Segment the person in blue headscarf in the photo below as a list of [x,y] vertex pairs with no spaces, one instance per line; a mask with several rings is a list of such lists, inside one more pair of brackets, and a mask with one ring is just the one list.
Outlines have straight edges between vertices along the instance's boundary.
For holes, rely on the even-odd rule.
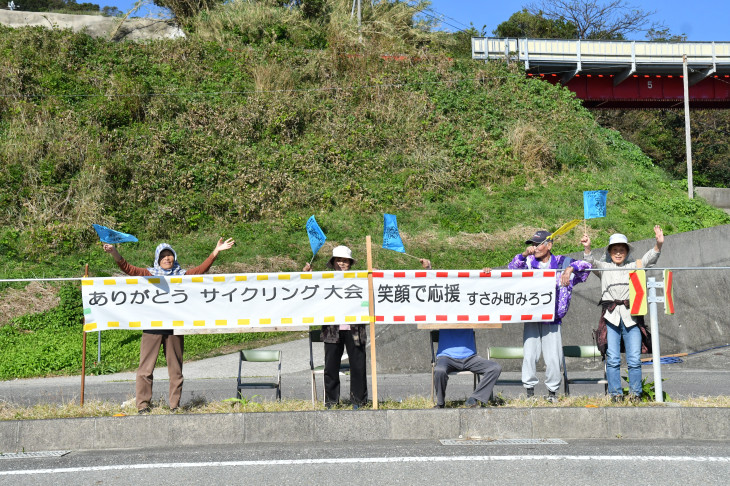
[[[168,365],[169,381],[169,404],[172,411],[178,410],[183,384],[182,368],[183,364],[184,339],[182,335],[174,335],[172,330],[144,330],[140,345],[140,362],[136,376],[136,404],[140,414],[148,413],[151,409],[153,374],[160,347],[163,348]],[[221,237],[214,250],[202,264],[186,271],[178,263],[176,253],[168,243],[162,243],[156,248],[153,266],[145,268],[131,265],[122,257],[114,246],[110,244],[103,244],[104,251],[112,255],[116,263],[123,272],[131,276],[150,276],[195,275],[207,273],[220,252],[229,249],[234,245],[235,241],[229,238],[225,242]]]

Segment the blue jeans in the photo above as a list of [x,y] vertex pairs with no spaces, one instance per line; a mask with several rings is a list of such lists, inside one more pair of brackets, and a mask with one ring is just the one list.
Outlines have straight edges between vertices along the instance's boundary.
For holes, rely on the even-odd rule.
[[621,360],[621,339],[623,338],[627,363],[630,394],[640,396],[642,392],[641,380],[642,374],[640,357],[641,349],[641,332],[637,324],[627,328],[621,319],[619,327],[607,322],[607,369],[608,393],[613,396],[623,395],[621,384],[620,368]]

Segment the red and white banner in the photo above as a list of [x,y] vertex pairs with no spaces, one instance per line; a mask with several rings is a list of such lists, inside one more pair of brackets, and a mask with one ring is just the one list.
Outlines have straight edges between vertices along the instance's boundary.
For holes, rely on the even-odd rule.
[[430,270],[426,271],[378,271],[373,273],[374,281],[375,322],[382,324],[421,323],[500,323],[546,321],[554,320],[556,304],[556,270],[494,270],[488,274],[478,271],[446,270]]

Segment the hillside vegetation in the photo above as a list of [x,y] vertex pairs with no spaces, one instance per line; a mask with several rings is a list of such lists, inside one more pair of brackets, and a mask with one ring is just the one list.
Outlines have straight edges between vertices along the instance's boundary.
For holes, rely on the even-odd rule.
[[[149,265],[156,245],[164,239],[174,246],[184,267],[200,263],[221,235],[234,237],[239,243],[217,260],[214,272],[297,271],[312,257],[303,223],[313,213],[329,239],[313,265],[323,270],[326,252],[339,243],[350,245],[363,266],[365,235],[372,235],[376,247],[381,241],[383,212],[396,213],[407,253],[432,259],[439,268],[476,268],[505,265],[535,228],[555,229],[568,220],[582,217],[582,190],[608,189],[608,217],[588,221],[588,230],[598,248],[616,230],[634,239],[649,238],[657,222],[670,234],[730,222],[727,216],[698,200],[687,200],[685,182],[674,180],[617,132],[600,127],[571,92],[525,76],[517,66],[478,63],[469,59],[469,36],[425,32],[413,19],[414,10],[399,2],[365,9],[362,34],[349,18],[349,2],[332,1],[325,16],[311,21],[301,10],[280,8],[269,2],[231,2],[188,23],[188,38],[140,44],[115,44],[66,31],[0,28],[0,188],[0,275],[4,278],[80,276],[87,262],[94,277],[116,273],[112,259],[103,253],[90,224],[97,223],[136,235],[141,243],[121,245],[120,251],[132,264]],[[0,329],[0,348],[7,349],[39,339],[47,319],[27,314]],[[381,268],[412,268],[416,260],[376,248],[375,265]],[[577,230],[556,242],[557,252],[577,251],[579,235]],[[63,299],[62,326],[77,326],[79,311]],[[133,333],[104,333],[111,354],[121,346],[110,341],[121,338],[134,350]],[[74,371],[70,361],[63,366],[33,372]],[[134,367],[134,353],[116,367]]]

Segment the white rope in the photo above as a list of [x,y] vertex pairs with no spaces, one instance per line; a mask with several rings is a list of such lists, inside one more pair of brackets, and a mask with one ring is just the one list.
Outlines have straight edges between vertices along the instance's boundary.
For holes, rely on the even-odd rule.
[[[649,267],[647,268],[635,268],[631,269],[621,268],[611,268],[601,269],[595,268],[587,269],[586,271],[596,272],[611,271],[632,271],[636,270],[655,271],[661,271],[668,270],[675,271],[680,270],[684,271],[703,270],[730,270],[730,267],[670,267],[666,268],[660,267]],[[0,283],[5,282],[23,282],[46,281],[80,281],[95,277],[77,277],[73,278],[31,278],[9,279],[0,279]],[[509,269],[501,268],[493,268],[492,271],[509,271]],[[116,278],[114,277],[96,277],[97,278]],[[405,254],[414,258],[419,258],[414,256]],[[555,269],[543,269],[546,270],[557,270]]]

